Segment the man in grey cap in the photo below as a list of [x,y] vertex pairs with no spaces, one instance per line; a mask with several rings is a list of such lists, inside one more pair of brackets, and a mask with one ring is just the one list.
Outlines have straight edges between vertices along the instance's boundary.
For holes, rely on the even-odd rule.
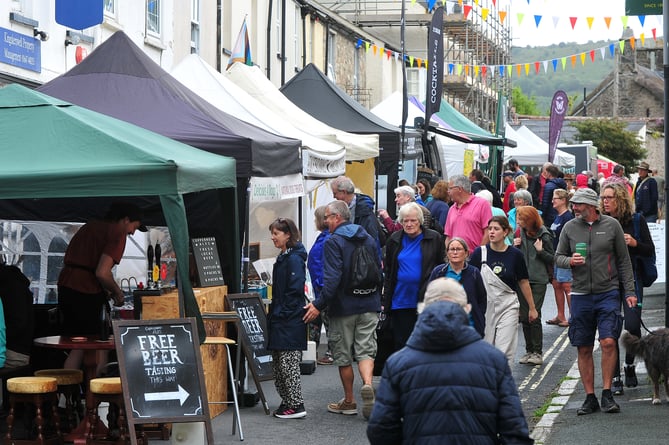
[[619,285],[623,286],[624,304],[633,307],[637,305],[632,267],[622,228],[616,219],[598,213],[598,195],[590,187],[576,190],[571,200],[576,217],[566,223],[561,233],[555,256],[556,266],[563,268],[571,268],[573,277],[569,337],[572,345],[578,348],[578,365],[583,385],[587,395],[585,402],[577,411],[578,416],[600,411],[600,406],[594,392],[594,366],[593,351],[596,332],[598,331],[601,350],[602,381],[601,410],[607,413],[616,413],[621,410],[611,394],[611,386],[617,358],[616,346],[622,325]]
[[641,162],[638,167],[639,178],[634,188],[634,197],[636,209],[635,211],[643,215],[647,222],[656,223],[658,218],[658,186],[656,180],[649,175],[650,167],[647,162]]

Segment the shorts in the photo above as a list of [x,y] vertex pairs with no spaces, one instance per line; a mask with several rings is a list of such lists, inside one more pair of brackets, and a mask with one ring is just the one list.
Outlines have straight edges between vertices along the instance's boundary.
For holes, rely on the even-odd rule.
[[554,278],[556,282],[563,283],[571,283],[573,280],[572,276],[572,272],[570,268],[560,268],[554,265]]
[[376,329],[378,322],[378,315],[375,311],[365,313],[339,317],[330,317],[330,323],[328,337],[328,342],[331,347],[333,358],[333,365],[340,366],[346,366],[351,365],[353,361],[352,352],[352,347],[355,354],[355,358],[358,362],[368,359],[374,360],[377,351]]
[[622,329],[621,302],[619,290],[613,290],[605,293],[578,295],[572,294],[571,303],[571,312],[569,332],[570,341],[573,346],[590,346],[594,345],[596,331],[599,331],[599,339],[609,338],[618,339]]

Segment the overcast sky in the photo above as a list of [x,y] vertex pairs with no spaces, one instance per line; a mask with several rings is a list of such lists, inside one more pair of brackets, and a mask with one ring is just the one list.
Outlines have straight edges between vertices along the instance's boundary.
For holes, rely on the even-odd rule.
[[[617,39],[622,35],[623,27],[621,17],[625,15],[625,0],[530,0],[528,5],[527,0],[497,0],[497,6],[503,10],[510,10],[509,17],[513,40],[513,46],[542,46],[567,42],[586,43],[590,41]],[[644,33],[646,39],[652,40],[652,29],[656,28],[657,38],[663,35],[662,22],[662,16],[646,16],[643,28],[637,16],[629,16],[627,25],[633,29],[636,38],[640,40],[640,34]],[[538,28],[535,22],[534,15],[543,15]],[[578,17],[573,31],[570,21],[570,17]],[[517,13],[525,13],[522,22],[518,25]],[[587,17],[594,17],[592,28],[588,28]],[[607,30],[604,17],[611,17],[610,26]],[[557,25],[554,24],[554,18],[557,18]]]

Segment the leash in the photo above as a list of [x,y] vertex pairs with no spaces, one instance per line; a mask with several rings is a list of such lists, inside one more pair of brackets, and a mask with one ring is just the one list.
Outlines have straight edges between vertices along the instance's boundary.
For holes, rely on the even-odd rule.
[[[638,317],[641,325],[649,335],[658,335],[658,334],[650,330],[646,325],[643,320],[641,316],[641,307],[642,307],[641,303],[638,303],[637,306],[640,309],[638,313]],[[632,311],[635,313],[636,315],[636,311]]]

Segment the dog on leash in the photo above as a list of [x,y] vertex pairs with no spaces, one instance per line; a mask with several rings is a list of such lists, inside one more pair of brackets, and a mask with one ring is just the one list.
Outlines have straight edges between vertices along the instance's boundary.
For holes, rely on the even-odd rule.
[[669,328],[663,328],[654,331],[640,338],[633,335],[626,331],[621,335],[621,341],[626,351],[644,359],[648,374],[653,384],[653,395],[652,404],[657,405],[661,404],[659,389],[660,377],[664,375],[664,384],[666,399],[669,402]]

